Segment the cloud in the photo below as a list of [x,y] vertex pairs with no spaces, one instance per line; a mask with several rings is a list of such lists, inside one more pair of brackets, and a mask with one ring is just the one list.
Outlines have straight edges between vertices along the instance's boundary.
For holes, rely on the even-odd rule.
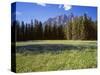
[[63,5],[61,5],[63,4],[59,5],[59,8],[62,8]]
[[46,4],[44,3],[37,3],[37,4],[42,6],[46,6]]
[[17,10],[15,14],[17,15],[21,15],[22,13],[18,11]]
[[60,8],[64,8],[64,10],[69,10],[73,7],[71,5],[63,4],[65,5],[61,4],[57,7]]
[[63,8],[66,10],[70,10],[72,7],[72,6],[64,4]]

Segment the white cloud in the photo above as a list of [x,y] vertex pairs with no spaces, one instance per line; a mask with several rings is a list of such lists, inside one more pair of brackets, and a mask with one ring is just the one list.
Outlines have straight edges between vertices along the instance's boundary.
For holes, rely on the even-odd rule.
[[37,3],[37,4],[42,6],[46,6],[46,4],[44,3]]
[[70,10],[72,7],[72,6],[64,4],[63,8],[66,10]]
[[62,8],[63,5],[59,5],[59,8]]
[[17,15],[21,15],[22,13],[18,11],[17,10],[15,14]]

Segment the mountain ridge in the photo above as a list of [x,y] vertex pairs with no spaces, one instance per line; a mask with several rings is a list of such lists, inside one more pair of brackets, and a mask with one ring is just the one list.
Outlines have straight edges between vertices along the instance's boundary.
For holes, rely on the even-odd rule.
[[69,18],[70,17],[65,14],[62,15],[60,15],[50,18],[48,18],[43,24],[47,25],[45,24],[54,25],[54,24],[61,25],[65,25],[67,22]]

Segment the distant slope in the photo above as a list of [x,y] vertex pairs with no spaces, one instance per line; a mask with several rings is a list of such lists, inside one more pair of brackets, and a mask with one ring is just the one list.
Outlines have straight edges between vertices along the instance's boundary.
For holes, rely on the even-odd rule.
[[69,19],[73,17],[73,15],[66,16],[68,15],[64,14],[63,15],[55,16],[57,17],[49,18],[46,22],[45,20],[44,24],[55,25],[53,24],[60,25],[65,25],[68,21]]

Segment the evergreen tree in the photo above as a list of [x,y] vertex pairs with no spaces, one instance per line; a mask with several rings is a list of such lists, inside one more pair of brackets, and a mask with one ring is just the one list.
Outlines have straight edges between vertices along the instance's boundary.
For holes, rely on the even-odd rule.
[[25,25],[24,21],[21,22],[17,21],[13,21],[11,27],[12,31],[12,35],[14,32],[15,34],[14,36],[16,41],[20,41],[35,40],[97,40],[97,20],[95,21],[93,21],[91,17],[87,16],[87,14],[85,14],[82,16],[75,16],[71,13],[70,17],[69,15],[67,22],[66,20],[66,25],[57,25],[56,21],[54,24],[45,24],[47,25],[42,24],[42,22],[35,19],[33,24],[33,20],[32,19],[30,23],[26,23]]

